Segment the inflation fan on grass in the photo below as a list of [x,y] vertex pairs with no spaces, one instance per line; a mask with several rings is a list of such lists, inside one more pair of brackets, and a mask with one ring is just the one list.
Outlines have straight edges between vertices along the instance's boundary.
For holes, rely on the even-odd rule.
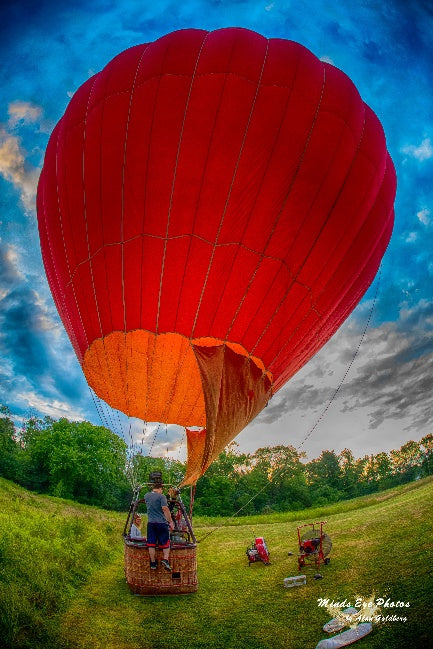
[[328,556],[332,548],[332,542],[330,537],[322,530],[327,521],[310,523],[297,527],[299,552],[298,557],[298,570],[308,565],[314,565],[315,568],[319,569],[321,564],[329,565],[330,559]]
[[246,552],[248,559],[248,567],[252,563],[259,562],[263,562],[266,566],[270,565],[270,553],[264,538],[262,537],[256,537],[252,544],[247,548]]

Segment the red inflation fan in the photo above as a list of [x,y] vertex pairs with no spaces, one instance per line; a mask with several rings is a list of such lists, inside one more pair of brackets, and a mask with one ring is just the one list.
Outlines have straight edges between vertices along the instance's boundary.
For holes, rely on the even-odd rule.
[[270,553],[268,549],[264,537],[257,537],[251,545],[246,551],[248,557],[249,567],[251,563],[262,561],[265,565],[270,565],[269,557]]
[[[330,559],[327,555],[331,552],[332,542],[329,536],[323,530],[323,525],[326,524],[326,521],[312,523],[305,524],[297,528],[299,553],[298,556],[298,570],[301,571],[301,568],[307,564],[313,564],[319,569],[322,562],[326,565],[330,563]],[[304,528],[312,528],[305,530],[301,537],[301,530]],[[320,526],[319,528],[314,526]]]

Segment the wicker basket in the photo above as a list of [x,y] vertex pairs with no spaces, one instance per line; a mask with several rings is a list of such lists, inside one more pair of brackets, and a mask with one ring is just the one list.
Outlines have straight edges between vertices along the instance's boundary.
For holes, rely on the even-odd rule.
[[163,554],[161,549],[156,549],[156,557],[158,561],[158,570],[150,570],[149,552],[146,544],[134,542],[125,538],[125,574],[127,583],[132,593],[139,595],[151,595],[180,594],[196,592],[198,587],[197,574],[196,545],[191,543],[185,544],[172,544],[170,552],[170,563],[173,569],[171,573],[165,570],[160,564]]

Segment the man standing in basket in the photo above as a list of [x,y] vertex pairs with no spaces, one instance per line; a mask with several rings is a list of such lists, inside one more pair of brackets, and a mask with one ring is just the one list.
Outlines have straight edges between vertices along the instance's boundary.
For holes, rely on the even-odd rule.
[[157,569],[156,550],[157,544],[163,551],[163,558],[161,561],[162,566],[168,571],[172,571],[169,561],[170,547],[170,529],[174,529],[174,525],[165,495],[162,492],[162,484],[155,481],[151,491],[145,494],[144,499],[147,509],[148,520],[147,527],[147,543],[149,551],[150,563],[150,568],[153,570]]

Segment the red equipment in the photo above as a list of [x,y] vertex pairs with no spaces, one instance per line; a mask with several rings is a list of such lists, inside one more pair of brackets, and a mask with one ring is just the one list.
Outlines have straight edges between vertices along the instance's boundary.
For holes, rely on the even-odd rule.
[[[299,552],[298,559],[298,571],[308,563],[313,563],[318,569],[321,563],[329,564],[330,560],[327,556],[331,550],[332,546],[332,542],[330,538],[323,530],[323,525],[327,523],[325,521],[302,525],[297,528]],[[301,530],[307,527],[311,528],[303,533],[301,537]],[[317,525],[321,525],[319,529],[316,528]]]
[[249,564],[260,561],[266,565],[270,565],[269,558],[270,554],[265,541],[263,537],[257,537],[251,545],[246,551],[248,558]]

